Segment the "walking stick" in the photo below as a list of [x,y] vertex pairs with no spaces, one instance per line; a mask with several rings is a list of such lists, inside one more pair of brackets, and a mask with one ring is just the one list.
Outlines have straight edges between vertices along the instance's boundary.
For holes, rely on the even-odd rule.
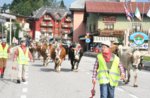
[[93,87],[91,91],[91,97],[88,98],[93,98],[95,95],[95,84],[93,84]]

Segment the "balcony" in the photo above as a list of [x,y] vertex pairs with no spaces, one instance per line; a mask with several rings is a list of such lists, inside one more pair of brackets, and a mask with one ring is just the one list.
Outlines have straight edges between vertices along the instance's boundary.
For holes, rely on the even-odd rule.
[[51,20],[51,17],[44,16],[44,20]]
[[62,30],[62,33],[65,34],[69,34],[71,32],[67,30]]
[[42,28],[41,27],[41,32],[46,32],[46,29]]
[[42,21],[41,26],[47,26],[47,24],[43,22]]
[[70,17],[68,17],[68,19],[67,17],[65,21],[67,22],[71,22],[72,21]]
[[48,23],[47,26],[52,27],[54,25],[52,23]]
[[62,24],[62,27],[65,28],[71,28],[73,26],[70,24]]
[[52,29],[48,29],[47,32],[53,32],[53,30]]

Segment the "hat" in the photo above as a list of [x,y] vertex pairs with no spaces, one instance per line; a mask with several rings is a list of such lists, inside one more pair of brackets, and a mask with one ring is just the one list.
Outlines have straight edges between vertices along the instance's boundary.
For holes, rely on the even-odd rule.
[[109,48],[111,46],[111,42],[107,40],[108,41],[101,41],[101,44],[104,45],[108,46]]
[[21,43],[26,41],[25,37],[24,39],[23,37],[21,40]]
[[6,42],[6,38],[4,38],[3,37],[2,42]]

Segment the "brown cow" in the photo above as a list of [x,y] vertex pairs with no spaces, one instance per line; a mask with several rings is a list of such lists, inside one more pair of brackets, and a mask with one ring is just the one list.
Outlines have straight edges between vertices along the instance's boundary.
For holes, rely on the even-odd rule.
[[52,44],[49,49],[50,49],[50,56],[53,61],[54,61],[55,65],[54,69],[58,72],[61,70],[61,65],[63,61],[65,58],[66,54],[66,50],[62,45],[61,43],[58,47],[54,47]]

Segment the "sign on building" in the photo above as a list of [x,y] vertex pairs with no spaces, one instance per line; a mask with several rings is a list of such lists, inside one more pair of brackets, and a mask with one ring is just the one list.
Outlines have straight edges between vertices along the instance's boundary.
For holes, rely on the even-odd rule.
[[133,47],[137,47],[141,49],[148,49],[148,42],[149,38],[148,40],[148,35],[142,32],[136,32],[132,34],[131,34],[129,38],[130,42],[130,46]]
[[118,39],[115,37],[104,37],[94,36],[94,41],[92,42],[99,43],[103,41],[109,40],[110,41],[118,42]]

